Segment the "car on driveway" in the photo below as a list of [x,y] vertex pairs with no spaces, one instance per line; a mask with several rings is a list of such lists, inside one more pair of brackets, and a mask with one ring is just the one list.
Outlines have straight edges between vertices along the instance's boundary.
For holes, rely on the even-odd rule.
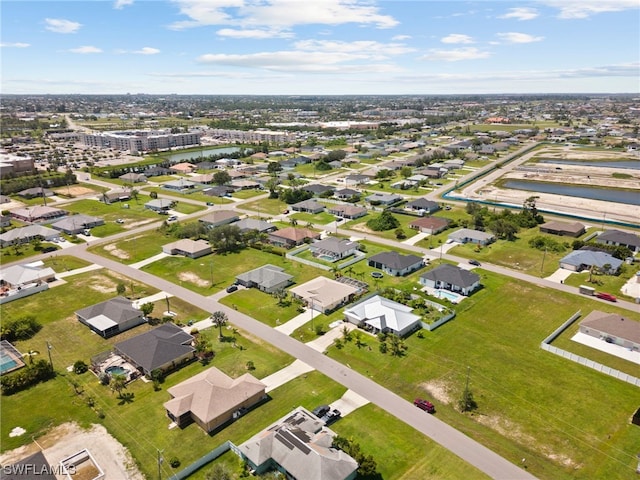
[[231,293],[237,291],[238,289],[239,288],[235,285],[231,285],[227,287],[226,290],[227,293]]
[[333,409],[324,414],[320,419],[325,425],[326,426],[328,426],[338,420],[341,416],[341,412],[337,409]]
[[124,224],[125,222],[125,220],[121,218],[118,218],[116,221],[116,223],[120,224]]
[[174,215],[173,216],[169,216],[167,219],[167,222],[177,221],[178,219],[178,217]]
[[434,405],[430,402],[424,399],[418,398],[416,398],[413,403],[416,407],[420,408],[420,409],[432,414],[435,413],[435,409]]
[[472,259],[470,261],[469,259],[469,264],[476,266],[481,266],[481,264],[478,260]]
[[321,405],[312,410],[312,412],[316,417],[320,418],[324,417],[327,413],[329,413],[331,409],[329,405]]

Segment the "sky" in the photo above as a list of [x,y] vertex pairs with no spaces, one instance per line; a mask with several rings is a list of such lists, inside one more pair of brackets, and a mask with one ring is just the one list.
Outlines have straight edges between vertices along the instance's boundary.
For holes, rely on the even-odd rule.
[[283,95],[422,95],[528,93],[640,93],[640,0],[540,0],[536,1],[330,0],[78,0],[60,1],[2,0],[0,4],[0,90],[2,94],[126,94]]

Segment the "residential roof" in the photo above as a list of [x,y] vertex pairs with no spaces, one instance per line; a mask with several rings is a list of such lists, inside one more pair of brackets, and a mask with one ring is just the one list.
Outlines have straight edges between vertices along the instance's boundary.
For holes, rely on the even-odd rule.
[[267,289],[278,285],[284,282],[290,281],[293,277],[292,275],[285,273],[283,268],[268,264],[255,269],[241,274],[236,277],[236,278],[244,282],[251,282],[259,285]]
[[423,209],[427,210],[438,209],[440,208],[438,203],[433,201],[428,200],[424,198],[419,198],[414,200],[407,203],[406,206],[410,208],[417,209]]
[[235,224],[243,231],[250,230],[257,230],[261,232],[267,231],[276,228],[276,226],[269,222],[263,220],[248,218],[239,221]]
[[110,319],[116,324],[120,324],[141,316],[142,312],[138,309],[134,308],[130,299],[120,296],[102,302],[76,311],[76,315],[88,321],[96,317],[104,317]]
[[402,200],[403,198],[402,196],[394,194],[389,194],[376,192],[366,197],[366,200],[370,202],[372,201],[389,202],[393,202]]
[[320,237],[319,233],[303,228],[287,227],[270,233],[271,236],[273,236],[297,242],[303,241],[308,238],[318,238]]
[[67,213],[63,210],[58,208],[36,205],[32,206],[10,210],[10,214],[13,216],[18,216],[23,218],[32,219],[61,216]]
[[50,225],[52,227],[59,230],[66,230],[73,231],[78,229],[83,228],[87,225],[92,225],[98,223],[104,223],[103,219],[99,217],[92,216],[81,214],[72,215],[62,219]]
[[337,281],[329,278],[320,276],[301,285],[291,288],[290,292],[300,297],[309,302],[316,302],[317,305],[330,306],[340,301],[349,296],[358,292],[357,288]]
[[421,320],[420,316],[412,313],[412,308],[397,302],[388,299],[379,295],[375,295],[345,310],[345,314],[363,321],[379,330],[383,330],[387,328],[397,332],[401,332]]
[[336,213],[351,216],[367,212],[366,208],[354,205],[332,205],[329,210],[332,213]]
[[331,252],[331,253],[340,254],[347,252],[355,248],[356,250],[359,246],[358,242],[348,240],[343,238],[333,237],[329,237],[315,242],[310,245],[310,248],[314,250],[323,250]]
[[326,185],[316,184],[309,184],[302,187],[300,187],[304,190],[311,192],[315,194],[320,194],[329,191],[334,191],[335,189],[334,187]]
[[442,282],[458,286],[462,288],[466,288],[470,287],[480,280],[480,276],[477,274],[450,264],[443,264],[421,275],[421,278],[429,279],[435,282]]
[[595,310],[585,317],[580,323],[581,326],[589,327],[616,337],[631,341],[640,345],[640,322],[618,315]]
[[361,193],[358,191],[353,189],[347,188],[342,188],[344,189],[335,190],[334,193],[335,196],[353,196],[358,195]]
[[0,280],[1,280],[11,285],[23,285],[29,283],[42,281],[43,280],[55,276],[55,271],[49,267],[43,268],[42,262],[36,262],[28,264],[16,265],[0,268]]
[[350,477],[358,468],[357,462],[344,452],[331,446],[335,433],[323,426],[316,416],[301,406],[279,420],[238,447],[241,452],[258,467],[271,459],[286,470],[294,478],[309,480],[343,480]]
[[[191,181],[180,178],[181,179],[170,181],[169,181],[162,183],[163,188],[164,187],[191,187],[195,186],[195,183]],[[174,168],[173,166],[172,169]]]
[[607,242],[616,243],[636,247],[640,247],[640,236],[630,233],[617,230],[608,230],[596,237],[596,242],[602,243]]
[[204,223],[208,223],[215,224],[221,222],[232,219],[237,219],[239,218],[237,213],[233,211],[229,210],[215,210],[200,218],[199,221]]
[[171,206],[174,202],[173,200],[167,199],[157,198],[159,199],[154,199],[149,201],[145,203],[145,206],[155,208],[170,208]]
[[600,268],[607,264],[609,264],[613,270],[617,270],[623,262],[620,260],[605,252],[589,250],[575,250],[570,253],[561,259],[560,258],[560,263],[564,263],[578,267],[581,265],[594,266]]
[[131,359],[134,363],[148,372],[161,367],[195,350],[191,343],[194,338],[172,323],[165,323],[154,329],[118,343],[114,345],[117,350]]
[[453,239],[458,238],[462,239],[465,238],[471,238],[484,241],[494,238],[493,234],[471,229],[463,228],[451,233],[448,237]]
[[411,227],[415,227],[432,229],[439,229],[444,227],[449,224],[449,220],[444,218],[438,217],[421,217],[409,223]]
[[51,237],[57,237],[61,234],[59,231],[39,225],[28,225],[28,226],[12,229],[0,235],[0,241],[7,243],[24,238],[29,238],[37,236],[40,236],[44,238]]
[[368,261],[373,261],[384,265],[393,270],[402,270],[423,261],[422,258],[412,254],[402,255],[394,251],[389,251],[387,252],[383,252],[369,257]]
[[33,188],[29,188],[18,192],[17,194],[20,196],[27,197],[31,196],[32,197],[41,196],[39,197],[46,196],[52,196],[55,194],[52,190],[41,187],[35,187]]
[[168,393],[174,398],[164,403],[164,407],[173,415],[177,417],[189,412],[204,423],[208,423],[228,412],[235,409],[247,399],[265,390],[266,386],[252,375],[247,373],[235,379],[231,378],[214,366],[168,389]]
[[308,199],[308,200],[301,201],[296,203],[292,205],[292,208],[305,209],[311,210],[324,209],[325,207],[324,205],[312,199]]
[[171,250],[176,250],[190,254],[201,252],[206,250],[211,251],[211,245],[206,241],[201,239],[195,240],[184,238],[168,244],[164,245],[164,249]]
[[576,233],[583,231],[585,229],[585,225],[579,222],[570,223],[566,222],[554,221],[550,221],[540,225],[539,228],[542,229],[567,232]]

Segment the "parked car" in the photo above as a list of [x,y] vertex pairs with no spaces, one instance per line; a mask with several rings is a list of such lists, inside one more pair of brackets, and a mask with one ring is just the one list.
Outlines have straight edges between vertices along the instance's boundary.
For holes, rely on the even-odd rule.
[[474,259],[470,259],[472,260],[469,260],[469,264],[476,266],[481,266],[481,263],[478,261]]
[[597,297],[601,299],[613,302],[617,302],[617,298],[613,295],[608,293],[602,292],[598,292],[594,295]]
[[227,287],[226,290],[227,293],[231,293],[237,291],[238,289],[239,288],[235,285],[231,285]]
[[206,205],[209,206],[213,206],[216,205],[212,202],[206,202]]
[[125,220],[121,218],[118,218],[116,221],[116,223],[120,224],[124,224],[125,222]]
[[330,410],[330,407],[327,405],[321,405],[317,407],[312,411],[312,412],[316,417],[321,418],[327,414]]
[[341,416],[341,412],[337,409],[333,409],[328,412],[319,419],[323,422],[324,422],[325,426],[327,426],[333,423],[338,420]]
[[424,399],[418,398],[417,397],[414,401],[414,405],[423,410],[427,412],[432,414],[435,413],[435,409],[434,405],[430,402]]
[[177,221],[178,217],[174,215],[170,216],[167,219],[168,222],[175,221]]

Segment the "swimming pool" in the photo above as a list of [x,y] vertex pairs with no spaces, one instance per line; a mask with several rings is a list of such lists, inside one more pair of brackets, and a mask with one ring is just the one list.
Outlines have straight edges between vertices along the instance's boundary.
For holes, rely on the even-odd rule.
[[0,373],[4,373],[11,370],[15,368],[18,364],[15,360],[8,355],[4,353],[3,352],[0,356]]
[[106,367],[105,372],[112,375],[124,375],[126,376],[129,372],[130,371],[120,366],[111,366],[107,368]]
[[326,255],[322,254],[324,255],[319,255],[317,258],[322,260],[330,262],[334,262],[336,260],[334,257],[327,255]]
[[457,294],[450,292],[449,291],[440,289],[441,290],[436,290],[436,296],[439,298],[445,298],[453,302],[457,302],[459,300],[459,296]]

